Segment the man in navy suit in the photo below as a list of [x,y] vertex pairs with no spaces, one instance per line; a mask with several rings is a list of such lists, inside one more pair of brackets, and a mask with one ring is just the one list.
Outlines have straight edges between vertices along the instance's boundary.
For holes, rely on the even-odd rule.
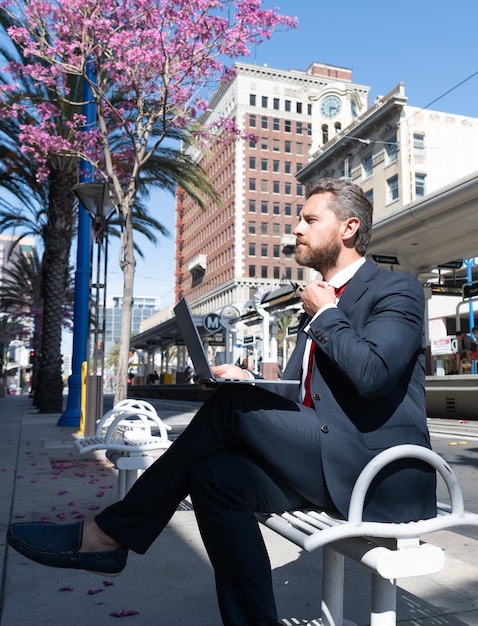
[[[372,208],[361,188],[345,180],[323,179],[310,188],[296,228],[296,262],[319,271],[321,277],[307,285],[302,296],[304,312],[295,348],[283,376],[302,380],[301,385],[277,387],[274,393],[262,386],[220,385],[168,451],[140,477],[124,499],[83,524],[13,524],[8,535],[9,543],[24,555],[44,564],[114,573],[124,569],[128,549],[143,554],[165,526],[182,499],[190,493],[199,527],[215,572],[218,601],[225,626],[274,626],[278,624],[268,556],[254,512],[273,512],[310,505],[332,509],[346,517],[352,486],[366,462],[391,445],[410,443],[430,447],[425,408],[424,332],[424,298],[422,288],[413,276],[381,270],[364,258],[372,229]],[[416,460],[396,462],[375,480],[366,501],[365,519],[379,521],[408,521],[435,516],[435,472]],[[253,375],[233,364],[215,367],[217,377],[238,378]]]

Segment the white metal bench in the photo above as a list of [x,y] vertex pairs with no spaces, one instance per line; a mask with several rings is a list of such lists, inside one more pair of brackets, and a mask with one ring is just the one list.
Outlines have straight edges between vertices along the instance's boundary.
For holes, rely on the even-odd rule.
[[[152,405],[138,401],[123,401],[106,413],[97,424],[95,435],[76,439],[73,443],[81,455],[98,450],[106,450],[106,456],[115,466],[118,470],[118,498],[122,499],[138,477],[138,472],[146,470],[155,460],[147,452],[166,450],[172,443],[168,438],[169,427],[163,422]],[[152,435],[152,428],[158,429],[159,435]]]
[[[478,526],[478,515],[465,511],[461,489],[453,471],[446,461],[434,452],[423,447],[414,445],[399,445],[384,451],[376,456],[363,470],[354,486],[349,507],[348,519],[344,520],[324,512],[313,510],[288,511],[281,514],[258,515],[259,521],[308,552],[323,546],[323,566],[321,618],[311,621],[308,625],[336,626],[351,625],[355,623],[344,619],[343,613],[345,557],[360,563],[371,571],[372,580],[370,626],[396,626],[396,579],[406,577],[421,576],[439,572],[445,564],[445,555],[442,549],[422,541],[421,536],[441,530],[464,526]],[[434,467],[446,484],[451,504],[438,504],[436,517],[409,523],[390,523],[368,522],[362,520],[365,498],[371,482],[383,468],[394,461],[405,458],[421,459]]]

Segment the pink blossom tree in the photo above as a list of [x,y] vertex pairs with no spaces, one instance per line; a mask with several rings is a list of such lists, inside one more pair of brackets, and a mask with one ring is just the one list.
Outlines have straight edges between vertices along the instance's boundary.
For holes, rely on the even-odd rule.
[[[58,105],[51,101],[36,106],[36,123],[21,125],[21,138],[23,150],[33,155],[40,165],[40,176],[47,176],[50,155],[71,155],[90,163],[94,168],[97,179],[106,183],[124,224],[120,263],[124,275],[122,324],[115,402],[125,398],[133,300],[135,262],[133,240],[132,215],[142,170],[161,145],[175,132],[182,133],[204,144],[225,136],[230,140],[238,139],[233,120],[222,119],[213,127],[207,127],[200,121],[212,94],[220,84],[233,76],[232,60],[248,55],[250,48],[269,38],[275,29],[296,27],[296,19],[281,15],[277,9],[264,9],[260,0],[29,0],[0,0],[0,8],[16,21],[16,25],[9,29],[9,35],[23,49],[28,61],[22,71],[27,71],[32,79],[58,94]],[[96,112],[96,126],[84,133],[84,115],[78,114],[68,121],[69,134],[60,136],[50,128],[64,103],[78,105],[68,88],[71,76],[78,76],[89,83]],[[15,106],[21,108],[33,105],[18,98]],[[13,81],[3,89],[10,94],[17,88]],[[7,114],[15,116],[15,109],[10,109]]]

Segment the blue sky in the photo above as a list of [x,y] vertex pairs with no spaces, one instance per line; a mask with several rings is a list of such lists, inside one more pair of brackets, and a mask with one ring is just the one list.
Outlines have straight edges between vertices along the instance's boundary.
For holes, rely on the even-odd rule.
[[[280,69],[305,69],[314,61],[351,69],[353,82],[371,87],[370,102],[378,95],[386,95],[400,82],[404,83],[409,105],[470,116],[478,117],[478,56],[475,51],[478,37],[478,2],[474,0],[458,0],[453,3],[442,0],[372,0],[332,2],[323,0],[264,0],[264,7],[278,7],[283,14],[299,16],[299,26],[296,30],[275,33],[270,40],[256,47],[245,61]],[[135,294],[160,296],[162,308],[174,302],[174,197],[156,192],[151,199],[150,208],[171,232],[170,239],[162,239],[157,247],[144,243],[145,261],[138,260],[135,283]],[[112,244],[109,264],[108,295],[122,294],[122,278]]]

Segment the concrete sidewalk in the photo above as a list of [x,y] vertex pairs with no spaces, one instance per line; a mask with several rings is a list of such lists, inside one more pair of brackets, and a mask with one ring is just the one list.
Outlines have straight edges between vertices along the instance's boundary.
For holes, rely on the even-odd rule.
[[[85,457],[79,455],[73,445],[76,429],[57,426],[59,415],[38,415],[27,396],[8,396],[0,399],[0,555],[2,560],[1,607],[1,626],[57,625],[69,623],[75,626],[98,626],[113,622],[113,616],[129,616],[130,624],[164,626],[188,625],[201,626],[220,626],[221,622],[216,604],[213,574],[200,538],[192,511],[178,511],[146,556],[130,555],[127,568],[118,578],[106,579],[88,572],[48,568],[29,561],[4,545],[9,522],[33,520],[70,521],[93,514],[116,499],[116,472],[100,453]],[[476,541],[456,533],[440,532],[430,541],[447,549],[447,563],[442,572],[427,579],[404,579],[399,581],[398,620],[403,626],[478,626],[478,546]],[[284,626],[303,625],[320,615],[321,550],[307,555],[265,528],[264,534],[271,556],[279,615]],[[369,578],[358,565],[349,565],[346,572],[347,593],[345,616],[362,626],[369,624]],[[159,400],[154,402],[160,415],[178,431],[188,423],[198,406],[185,403]]]

